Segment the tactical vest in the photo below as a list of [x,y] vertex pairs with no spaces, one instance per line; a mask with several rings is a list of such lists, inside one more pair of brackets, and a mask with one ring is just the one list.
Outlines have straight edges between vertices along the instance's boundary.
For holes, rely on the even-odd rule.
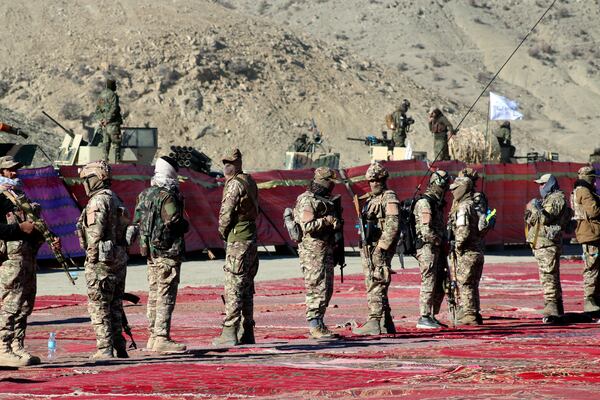
[[[306,191],[305,193],[301,194],[297,200],[296,206],[294,209],[294,218],[297,222],[302,220],[302,214],[304,210],[304,205],[309,202],[313,211],[313,215],[315,220],[326,216],[335,214],[335,207],[332,201],[324,197],[316,195],[310,191]],[[321,240],[333,240],[333,236],[331,230],[330,232],[310,233],[303,233],[303,236]]]
[[90,223],[88,214],[93,211],[90,207],[97,203],[106,203],[107,207],[107,212],[105,226],[103,227],[100,239],[103,242],[110,242],[113,244],[117,244],[117,231],[118,221],[116,209],[117,209],[114,198],[114,193],[109,189],[102,189],[94,193],[93,193],[86,207],[83,211],[78,225],[81,230],[86,243],[90,242],[89,234],[90,236],[89,227],[93,224]]
[[432,121],[430,125],[431,127],[431,132],[434,134],[440,134],[448,132],[448,127],[444,122],[445,118],[441,117],[439,117]]
[[183,214],[183,198],[180,193],[171,191],[163,187],[156,186],[152,186],[141,193],[138,202],[136,213],[139,213],[140,242],[140,246],[143,252],[154,257],[180,257],[185,251],[185,246],[183,234],[168,228],[162,218],[161,211],[166,200],[172,197],[175,201],[179,213]]
[[[43,242],[43,238],[36,233],[27,236],[29,240],[7,241],[0,241],[0,262],[9,261],[21,262],[27,260],[34,262],[38,250]],[[5,215],[7,224],[18,224],[27,220],[23,212],[19,209],[17,205],[14,205],[13,209]],[[20,201],[29,201],[24,194],[15,193]],[[12,196],[5,196],[13,203]],[[39,208],[37,208],[35,213],[39,213]],[[5,191],[0,191],[1,194]]]
[[[258,193],[258,188],[253,178],[249,174],[239,173],[232,180],[235,180],[241,183],[245,190],[240,200],[237,210],[237,221],[255,221],[258,215],[259,210]],[[232,181],[226,182],[226,186]]]
[[386,190],[378,195],[370,196],[363,208],[363,217],[367,224],[366,232],[367,240],[370,244],[376,243],[381,237],[383,228],[385,224],[387,202],[385,202],[386,194],[393,194],[395,197],[395,192],[392,190]]

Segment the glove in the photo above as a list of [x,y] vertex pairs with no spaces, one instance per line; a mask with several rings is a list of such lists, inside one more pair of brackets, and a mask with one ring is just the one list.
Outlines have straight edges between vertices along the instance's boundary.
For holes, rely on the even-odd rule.
[[137,240],[139,233],[139,229],[136,225],[131,225],[127,227],[126,234],[126,241],[128,246],[132,246],[135,242]]
[[332,227],[334,229],[332,230],[337,230],[341,229],[341,221],[337,218],[333,216],[329,215],[325,217],[324,217],[326,224]]

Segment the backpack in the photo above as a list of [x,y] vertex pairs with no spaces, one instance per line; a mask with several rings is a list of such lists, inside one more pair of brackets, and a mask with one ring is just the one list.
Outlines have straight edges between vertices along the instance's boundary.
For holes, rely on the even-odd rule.
[[396,253],[400,255],[406,255],[415,256],[417,249],[417,242],[416,223],[414,213],[415,204],[423,197],[417,197],[404,200],[400,203],[399,220],[399,239],[396,250]]
[[303,237],[302,230],[299,224],[295,221],[292,208],[285,208],[283,215],[284,224],[287,230],[290,237],[293,241],[297,243],[301,242]]
[[574,218],[575,214],[573,209],[566,204],[564,209],[560,217],[559,224],[566,234],[574,234],[578,222]]

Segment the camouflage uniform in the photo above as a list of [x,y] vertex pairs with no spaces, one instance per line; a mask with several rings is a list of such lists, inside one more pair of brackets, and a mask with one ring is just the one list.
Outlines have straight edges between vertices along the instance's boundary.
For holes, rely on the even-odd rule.
[[434,151],[433,158],[439,154],[438,160],[442,161],[446,160],[450,160],[448,145],[448,133],[453,133],[453,126],[441,112],[439,109],[432,109],[430,112],[429,122],[428,122],[430,131],[434,136]]
[[459,292],[460,324],[472,325],[482,323],[477,316],[480,311],[479,283],[482,275],[484,261],[482,237],[478,227],[479,220],[472,196],[472,181],[465,177],[458,177],[450,187],[455,199],[449,218],[451,229],[454,235],[455,243],[456,267],[456,278]]
[[242,154],[236,149],[223,159],[223,164],[236,166],[232,172],[226,172],[226,181],[223,193],[219,217],[219,234],[227,243],[226,252],[224,296],[225,300],[225,314],[222,335],[212,343],[216,344],[254,344],[254,338],[253,330],[255,324],[253,313],[254,279],[259,267],[256,239],[256,221],[259,211],[258,188],[252,177],[241,170]]
[[[399,200],[393,190],[386,190],[385,182],[389,174],[381,164],[373,162],[364,176],[371,183],[378,182],[382,185],[379,193],[370,193],[366,203],[363,208],[363,219],[367,224],[370,232],[367,243],[362,245],[361,256],[367,294],[367,300],[369,311],[369,317],[365,327],[353,330],[359,334],[371,334],[379,332],[395,333],[388,296],[388,291],[391,280],[391,262],[396,250],[399,234]],[[369,266],[366,251],[370,253],[373,270]]]
[[294,218],[299,224],[302,231],[302,240],[299,246],[300,265],[304,276],[306,293],[305,301],[306,305],[306,317],[311,326],[311,337],[317,338],[326,336],[330,334],[325,327],[323,319],[333,293],[334,277],[334,251],[335,241],[334,236],[336,228],[341,230],[341,224],[333,218],[334,206],[329,197],[330,191],[324,189],[322,195],[313,193],[321,188],[328,188],[335,176],[332,170],[326,167],[320,167],[315,170],[315,176],[308,190],[300,195],[297,199],[294,211]]
[[[543,313],[545,317],[557,316],[564,313],[560,275],[560,258],[562,247],[562,236],[561,217],[567,208],[566,200],[563,192],[556,186],[554,190],[546,195],[541,201],[534,199],[527,206],[525,216],[525,222],[529,227],[526,240],[531,246],[539,267],[540,280],[544,295],[544,309]],[[551,175],[547,174],[534,182],[545,184]]]
[[112,148],[115,155],[115,162],[118,163],[121,161],[121,132],[120,127],[123,122],[119,102],[119,98],[116,92],[116,82],[107,79],[107,87],[100,94],[98,98],[95,113],[95,117],[99,124],[99,129],[103,137],[103,156],[105,161],[108,162],[109,152]]
[[416,257],[419,263],[421,275],[420,304],[420,316],[432,318],[434,324],[438,324],[434,316],[439,313],[440,307],[444,297],[444,292],[445,254],[443,254],[442,247],[445,242],[446,229],[443,218],[443,209],[445,203],[443,199],[447,184],[448,174],[444,171],[438,170],[432,174],[429,187],[425,193],[416,203],[414,208],[415,224],[417,236],[417,250]]
[[400,107],[391,114],[394,128],[393,131],[392,138],[396,147],[406,147],[407,127],[405,124],[405,119],[407,118],[405,108]]
[[[27,327],[27,319],[33,310],[36,293],[36,255],[43,240],[41,235],[34,230],[34,234],[24,236],[22,240],[0,241],[0,340],[1,352],[9,358],[7,359],[2,358],[0,363],[8,366],[18,366],[38,364],[40,359],[25,352],[24,347],[25,332]],[[13,224],[25,221],[24,213],[9,199],[16,195],[25,196],[17,187],[0,186],[0,192],[1,200],[11,204],[10,210],[5,215],[5,223]],[[33,203],[34,207],[39,211],[39,205]]]
[[83,168],[79,177],[83,179],[86,192],[90,198],[77,223],[78,233],[82,248],[86,250],[85,274],[88,296],[88,309],[96,337],[97,352],[91,358],[113,358],[114,337],[122,336],[121,301],[116,294],[118,281],[117,276],[124,266],[116,261],[117,251],[118,201],[116,196],[109,188],[110,170],[107,164],[102,161],[90,163]]
[[594,184],[597,176],[593,167],[581,167],[578,172],[578,180],[575,182],[574,189],[571,195],[571,204],[573,209],[574,215],[573,219],[578,223],[575,231],[578,242],[582,245],[584,260],[583,282],[584,300],[584,312],[598,313],[600,310],[600,196],[596,193],[596,189]]
[[[188,230],[189,226],[184,217],[184,199],[178,188],[175,161],[167,157],[157,159],[152,186],[144,190],[138,197],[133,222],[139,226],[141,255],[147,256],[149,290],[148,294],[147,313],[149,334],[148,349],[160,352],[174,352],[186,350],[186,346],[172,340],[170,333],[172,316],[176,304],[176,300],[180,278],[181,263],[185,253],[185,246],[184,235]],[[163,179],[159,172],[162,167],[169,171]]]

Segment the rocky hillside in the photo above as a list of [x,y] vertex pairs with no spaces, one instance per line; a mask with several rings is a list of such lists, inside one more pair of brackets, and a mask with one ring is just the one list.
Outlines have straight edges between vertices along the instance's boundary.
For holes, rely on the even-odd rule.
[[[219,1],[223,6],[265,18],[297,30],[304,31],[333,44],[342,45],[359,54],[401,71],[422,86],[435,90],[459,103],[471,103],[490,78],[550,4],[552,0],[274,0],[267,1],[239,0]],[[526,121],[515,123],[514,137],[521,153],[530,149],[560,151],[562,159],[583,161],[600,143],[598,132],[600,99],[600,0],[559,0],[500,75],[492,90],[519,101],[526,116]],[[479,106],[481,122],[485,121],[487,103],[484,99]]]
[[[24,115],[26,119],[63,136],[40,114],[43,109],[71,128],[83,132],[83,125],[90,125],[96,97],[107,75],[117,77],[126,126],[158,126],[162,154],[173,144],[195,146],[216,159],[228,148],[238,146],[245,155],[246,165],[249,169],[282,168],[285,150],[298,134],[306,132],[310,118],[314,117],[328,146],[342,153],[342,165],[353,165],[368,162],[368,149],[360,143],[346,141],[346,136],[362,136],[379,133],[383,126],[383,116],[405,97],[411,98],[416,123],[412,137],[416,148],[428,150],[431,143],[425,124],[424,111],[433,104],[443,104],[452,120],[456,121],[465,109],[462,101],[443,97],[410,79],[394,65],[380,64],[367,56],[356,56],[343,44],[329,44],[297,29],[290,30],[259,16],[253,18],[238,12],[230,3],[189,0],[159,3],[146,0],[97,1],[85,0],[74,2],[46,0],[41,8],[39,2],[28,0],[21,2],[2,2],[0,9],[5,25],[0,34],[0,104]],[[37,139],[42,146],[56,147],[42,132]]]

